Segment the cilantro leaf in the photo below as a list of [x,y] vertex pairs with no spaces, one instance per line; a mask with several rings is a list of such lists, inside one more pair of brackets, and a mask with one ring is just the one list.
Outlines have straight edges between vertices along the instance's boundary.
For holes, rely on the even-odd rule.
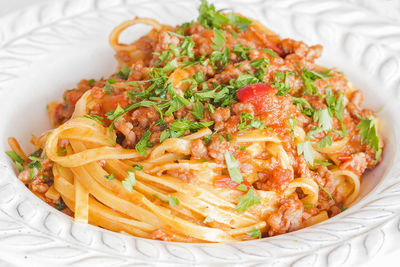
[[251,187],[247,193],[238,199],[238,203],[235,209],[233,209],[242,213],[246,212],[247,209],[252,206],[256,204],[260,204],[261,203],[253,187]]
[[126,189],[130,192],[132,192],[133,188],[136,184],[135,173],[133,171],[129,170],[128,171],[128,175],[122,183],[122,184],[125,188]]
[[297,151],[298,155],[304,154],[305,159],[310,165],[313,165],[314,157],[313,153],[313,149],[310,141],[305,141],[301,143],[298,143],[297,146]]
[[241,173],[240,170],[238,161],[228,152],[230,151],[226,151],[224,155],[225,159],[225,160],[230,177],[231,180],[239,184],[243,181],[243,178]]
[[149,140],[149,139],[151,135],[152,134],[150,130],[147,130],[142,136],[140,140],[136,145],[135,148],[139,153],[139,154],[143,156],[147,156],[147,154],[146,149],[151,147],[152,145],[152,144]]

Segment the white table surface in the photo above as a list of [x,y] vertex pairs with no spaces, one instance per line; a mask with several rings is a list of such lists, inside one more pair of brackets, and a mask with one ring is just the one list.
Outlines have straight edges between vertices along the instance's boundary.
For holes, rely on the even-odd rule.
[[[376,0],[372,1],[368,0],[357,0],[359,1],[351,0],[347,1],[354,2],[360,2],[365,7],[376,9],[378,4],[380,9],[379,11],[380,15],[387,14],[387,17],[393,20],[398,22],[400,25],[400,19],[398,16],[394,16],[394,9],[397,9],[400,5],[400,0]],[[379,255],[361,267],[396,267],[400,266],[400,239],[399,241],[399,248],[395,251],[388,254]],[[0,0],[0,17],[5,15],[9,13],[29,6],[40,2],[53,1],[58,1],[56,0]],[[386,9],[391,12],[382,11],[382,9]],[[400,12],[397,10],[398,15]],[[1,254],[0,257],[1,260]]]

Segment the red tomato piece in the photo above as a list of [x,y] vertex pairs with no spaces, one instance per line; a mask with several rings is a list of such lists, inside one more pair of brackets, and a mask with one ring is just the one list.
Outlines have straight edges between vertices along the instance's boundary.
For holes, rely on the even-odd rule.
[[249,102],[255,104],[272,90],[273,90],[269,84],[263,83],[255,83],[257,84],[253,84],[245,86],[240,89],[236,92],[237,98],[238,98],[240,102]]
[[123,95],[117,95],[113,96],[109,95],[106,95],[105,97],[104,95],[102,109],[104,113],[106,113],[111,110],[115,110],[117,108],[118,104],[123,108],[127,106],[128,104],[128,99]]

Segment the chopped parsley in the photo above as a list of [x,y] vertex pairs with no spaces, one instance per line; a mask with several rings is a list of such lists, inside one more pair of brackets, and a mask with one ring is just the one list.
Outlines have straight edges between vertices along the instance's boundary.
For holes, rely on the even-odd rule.
[[329,110],[326,108],[322,109],[320,109],[315,111],[313,115],[313,118],[314,122],[318,122],[318,127],[320,127],[326,132],[332,129],[332,117]]
[[115,179],[114,174],[108,174],[103,176],[105,177],[105,178],[110,181]]
[[328,166],[332,165],[333,164],[327,161],[324,161],[316,159],[315,158],[314,163],[319,165]]
[[254,227],[253,229],[247,232],[248,235],[253,238],[259,238],[259,240],[262,236],[260,230]]
[[297,151],[298,155],[304,154],[305,159],[310,165],[313,165],[314,158],[312,145],[310,141],[305,141],[301,143],[298,143],[297,146]]
[[107,95],[112,94],[114,91],[114,87],[110,85],[116,83],[116,80],[113,78],[109,78],[111,79],[106,80],[105,87],[104,85],[104,90]]
[[253,187],[251,187],[246,194],[241,197],[238,199],[238,203],[235,209],[235,210],[240,212],[243,213],[250,207],[256,204],[260,204],[261,203]]
[[241,173],[240,170],[239,162],[235,159],[233,155],[231,155],[229,151],[226,151],[224,155],[226,164],[227,165],[227,169],[229,173],[230,177],[231,180],[239,184],[243,181],[243,178]]
[[55,204],[55,206],[57,210],[64,210],[66,207],[66,205],[62,198],[60,196],[59,202]]
[[122,183],[122,184],[126,190],[127,189],[130,192],[132,192],[133,188],[136,184],[135,173],[133,171],[129,170],[128,171],[128,175]]
[[143,156],[147,156],[147,152],[146,149],[151,147],[152,145],[153,144],[149,141],[151,134],[152,134],[150,130],[147,130],[142,136],[140,140],[136,145],[135,148],[139,153],[139,154]]
[[289,93],[292,89],[289,85],[289,81],[288,77],[291,75],[295,74],[295,72],[283,72],[277,71],[279,72],[275,72],[275,83],[274,81],[271,85],[277,88],[278,92],[277,93],[278,96],[285,96],[289,94]]
[[273,58],[279,57],[278,56],[278,54],[273,50],[269,48],[263,48],[262,50],[268,54]]
[[332,91],[329,85],[326,90],[326,102],[331,113],[335,115],[338,120],[342,121],[344,117],[343,101],[343,98],[344,96],[342,92],[339,92],[337,98],[336,96]]
[[375,156],[376,162],[378,162],[382,152],[379,146],[380,141],[379,140],[378,133],[375,121],[375,120],[372,116],[368,119],[362,118],[360,122],[357,126],[356,129],[360,131],[358,133],[361,138],[361,142],[362,144],[366,143],[368,146],[376,151],[376,155]]
[[264,123],[262,123],[259,119],[255,118],[251,115],[243,111],[240,117],[240,122],[238,125],[238,129],[241,131],[247,130],[251,128],[263,129],[266,127]]
[[100,116],[90,114],[86,114],[82,116],[93,120],[97,122],[103,126],[104,126],[104,123],[102,121],[104,118]]
[[313,116],[314,112],[314,109],[308,101],[304,98],[294,97],[292,95],[292,100],[294,105],[298,105],[297,106],[303,114],[304,114],[310,117]]
[[332,139],[330,135],[326,135],[324,138],[319,141],[317,145],[319,149],[320,148],[324,148],[323,147],[332,145]]
[[208,216],[207,215],[203,222],[205,224],[209,222],[212,222],[214,219],[212,217]]
[[335,200],[332,195],[328,192],[326,190],[323,186],[319,185],[320,189],[326,193],[331,200],[335,201]]
[[21,156],[20,156],[14,151],[7,151],[6,153],[9,158],[15,163],[18,171],[20,172],[24,170],[24,168],[22,164],[24,161]]
[[233,49],[234,53],[240,58],[244,60],[248,60],[249,59],[248,54],[251,50],[253,48],[244,48],[242,44],[238,44],[233,47]]
[[214,38],[211,39],[213,43],[214,44],[210,46],[213,48],[213,50],[218,51],[224,46],[226,40],[223,34],[223,31],[218,29],[215,29],[213,30],[214,34]]
[[194,104],[193,103],[191,114],[192,114],[196,117],[195,118],[200,120],[204,118],[204,107],[202,102],[198,101]]
[[124,65],[121,69],[121,70],[116,73],[117,76],[122,79],[127,80],[129,76],[131,71],[129,67],[126,65]]
[[173,196],[169,195],[169,205],[172,207],[178,206],[180,203],[179,199]]
[[132,164],[132,167],[134,167],[134,169],[139,171],[143,171],[143,166],[141,165],[136,164]]

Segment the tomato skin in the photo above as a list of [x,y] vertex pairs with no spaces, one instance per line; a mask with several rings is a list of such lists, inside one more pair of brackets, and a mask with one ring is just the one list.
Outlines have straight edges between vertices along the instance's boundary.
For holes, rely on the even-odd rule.
[[109,95],[105,95],[103,99],[102,110],[105,114],[106,113],[111,110],[115,110],[117,108],[118,104],[123,108],[127,106],[128,104],[128,99],[123,95],[115,95],[113,96]]
[[[214,180],[214,186],[218,188],[223,188],[236,189],[236,191],[239,184],[231,179],[229,176],[220,176],[220,177]],[[243,179],[242,185],[243,184],[246,186],[247,190],[251,187],[247,180]]]
[[265,83],[257,83],[249,85],[243,87],[236,92],[237,97],[240,102],[249,102],[253,104],[257,103],[273,89],[269,84]]

